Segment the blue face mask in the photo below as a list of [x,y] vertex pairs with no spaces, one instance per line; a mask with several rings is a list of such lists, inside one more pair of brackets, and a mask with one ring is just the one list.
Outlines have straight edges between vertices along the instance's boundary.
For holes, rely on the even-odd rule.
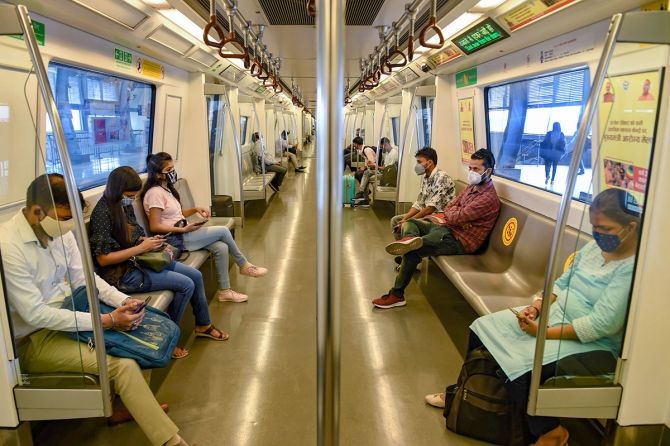
[[121,198],[121,204],[123,207],[130,206],[132,205],[134,201],[134,197],[125,197],[125,196]]
[[603,252],[613,252],[617,250],[621,244],[622,241],[618,234],[606,234],[594,231],[593,232],[593,236],[595,241],[599,247]]

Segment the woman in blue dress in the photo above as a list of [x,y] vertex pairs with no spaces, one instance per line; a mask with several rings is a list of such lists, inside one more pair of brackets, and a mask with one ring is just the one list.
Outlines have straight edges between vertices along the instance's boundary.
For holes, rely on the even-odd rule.
[[[589,211],[594,240],[588,243],[578,252],[572,265],[555,281],[550,310],[542,373],[542,382],[552,376],[564,374],[581,374],[596,375],[613,372],[621,346],[637,248],[640,224],[639,207],[631,195],[620,189],[607,189],[594,198]],[[503,311],[480,317],[470,326],[471,332],[469,350],[482,345],[490,352],[507,376],[505,382],[511,402],[526,411],[532,369],[542,296],[540,291],[528,307],[520,307],[518,316],[510,311]],[[558,418],[526,415],[529,432],[537,439],[536,446],[566,445],[569,435],[567,430],[559,424]],[[437,407],[444,407],[444,394],[426,395],[426,402]]]

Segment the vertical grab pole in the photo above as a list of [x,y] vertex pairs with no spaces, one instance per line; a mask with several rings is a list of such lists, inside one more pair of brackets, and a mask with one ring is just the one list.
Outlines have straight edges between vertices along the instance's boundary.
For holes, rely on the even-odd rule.
[[71,206],[72,216],[76,226],[75,236],[80,249],[93,328],[94,338],[96,345],[95,351],[101,390],[103,395],[103,411],[105,416],[110,416],[112,412],[110,383],[106,359],[106,353],[102,323],[100,318],[93,316],[100,314],[93,267],[84,219],[82,207],[78,199],[79,193],[76,184],[62,125],[56,103],[50,87],[46,69],[40,53],[31,23],[27,8],[23,5],[17,5],[17,12],[29,54],[34,65],[39,87],[51,122],[55,139],[62,164],[65,183],[68,194],[72,198]]
[[[562,242],[576,180],[578,167],[582,156],[584,144],[595,113],[596,105],[621,27],[622,14],[615,14],[612,18],[603,50],[585,108],[584,112],[580,121],[577,138],[567,176],[566,188],[561,199],[556,226],[553,235],[548,264],[546,269],[543,296],[552,296],[554,281],[559,269],[557,254]],[[531,415],[536,415],[537,405],[546,338],[547,324],[540,323],[538,329],[527,411]],[[543,299],[540,314],[540,321],[548,321],[551,299]]]
[[317,235],[317,445],[322,446],[337,446],[339,442],[340,329],[339,325],[341,238],[342,195],[341,176],[343,153],[340,147],[342,141],[344,74],[344,22],[345,0],[321,0],[317,9],[317,149]]

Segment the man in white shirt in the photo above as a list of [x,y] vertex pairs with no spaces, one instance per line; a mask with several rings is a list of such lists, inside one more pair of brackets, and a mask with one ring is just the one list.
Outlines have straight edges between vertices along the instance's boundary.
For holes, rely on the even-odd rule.
[[383,136],[380,141],[380,149],[382,150],[383,158],[383,162],[381,166],[377,166],[376,159],[371,163],[368,162],[368,156],[366,153],[366,169],[361,177],[359,193],[356,196],[360,203],[368,202],[368,186],[371,179],[375,174],[380,179],[385,169],[398,163],[399,156],[398,149],[391,145],[389,138]]
[[[86,345],[67,336],[61,332],[92,331],[92,314],[72,311],[61,307],[63,301],[74,289],[85,285],[81,256],[71,229],[74,227],[64,180],[59,173],[39,176],[30,185],[27,192],[26,207],[0,227],[0,241],[7,296],[21,363],[22,371],[31,373],[68,372],[98,374],[95,352]],[[135,419],[153,445],[186,445],[178,434],[178,429],[155,399],[137,363],[131,359],[108,356],[107,363],[110,376],[126,409]],[[135,310],[141,301],[130,298],[95,275],[100,300],[117,308],[111,313],[99,316],[104,329],[134,330],[144,317],[144,309],[135,314]],[[125,416],[117,412],[111,421],[122,421]]]
[[415,169],[415,173],[423,177],[421,181],[421,187],[417,199],[407,213],[395,216],[391,220],[391,227],[396,239],[401,239],[401,233],[400,229],[404,223],[410,219],[420,219],[429,215],[437,210],[442,211],[446,206],[455,196],[455,185],[451,177],[445,172],[437,168],[437,153],[432,147],[424,147],[415,154],[416,162]]
[[286,154],[289,161],[293,166],[296,173],[302,173],[305,171],[306,167],[298,164],[296,153],[296,148],[288,143],[287,139],[290,132],[283,130],[281,135],[276,141],[276,151],[282,154]]

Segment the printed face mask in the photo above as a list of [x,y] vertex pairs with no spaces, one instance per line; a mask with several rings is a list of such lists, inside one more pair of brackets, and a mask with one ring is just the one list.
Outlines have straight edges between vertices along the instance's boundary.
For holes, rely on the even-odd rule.
[[121,205],[125,207],[127,206],[131,206],[132,205],[134,201],[134,197],[127,197],[123,196],[121,200]]
[[178,178],[177,176],[177,172],[175,170],[169,171],[171,172],[166,173],[166,177],[169,184],[174,184],[176,183]]
[[603,252],[614,252],[620,247],[622,240],[620,237],[621,231],[617,234],[606,234],[594,231],[592,232],[595,241],[599,247]]

